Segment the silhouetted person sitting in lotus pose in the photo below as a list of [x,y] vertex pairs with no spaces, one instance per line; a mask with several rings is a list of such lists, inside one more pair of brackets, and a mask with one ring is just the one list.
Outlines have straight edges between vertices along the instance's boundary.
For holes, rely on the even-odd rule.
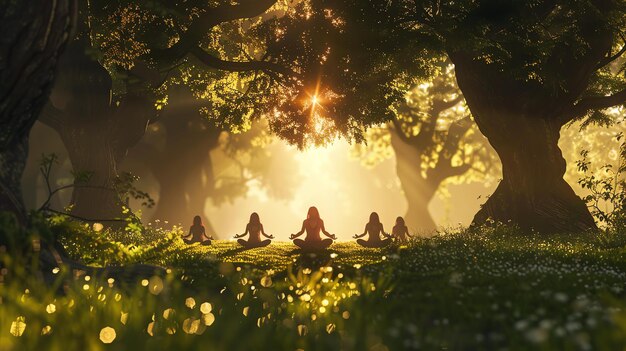
[[[377,212],[372,212],[369,221],[366,225],[363,234],[359,234],[353,235],[359,245],[370,248],[377,248],[382,247],[388,245],[391,241],[391,236],[384,232],[383,226],[379,219]],[[367,234],[369,234],[368,240],[359,239],[363,237]],[[383,240],[380,235],[381,234],[387,238]]]
[[408,231],[408,227],[407,227],[403,218],[404,217],[398,216],[400,217],[397,217],[395,226],[393,228],[392,232],[392,236],[400,243],[404,243],[408,242],[409,238],[412,238]]
[[[303,221],[301,230],[297,233],[290,236],[290,239],[293,239],[294,244],[303,249],[308,250],[319,250],[328,248],[336,238],[336,236],[327,232],[325,228],[323,220],[322,220],[316,207],[310,207],[308,211],[307,219]],[[306,230],[306,236],[304,240],[300,239],[296,239],[304,233]],[[320,232],[329,238],[323,240],[321,239]]]
[[205,228],[203,224],[200,216],[195,216],[193,220],[193,224],[190,228],[187,236],[183,238],[184,242],[188,244],[192,244],[198,242],[204,245],[210,245],[213,238],[206,236]]
[[[234,236],[239,244],[248,249],[252,248],[263,247],[269,245],[271,241],[274,237],[265,233],[262,223],[261,224],[259,216],[256,212],[251,214],[250,219],[243,234],[237,235]],[[238,239],[244,237],[248,232],[250,237],[248,241],[242,239]],[[264,240],[261,240],[261,234],[268,239]]]

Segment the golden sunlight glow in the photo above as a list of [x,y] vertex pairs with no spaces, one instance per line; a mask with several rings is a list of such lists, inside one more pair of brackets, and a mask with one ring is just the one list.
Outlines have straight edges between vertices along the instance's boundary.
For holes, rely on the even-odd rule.
[[[286,241],[291,233],[299,230],[310,206],[317,206],[328,230],[342,240],[351,240],[356,231],[361,233],[371,211],[377,211],[385,225],[385,230],[390,231],[397,216],[405,215],[407,205],[395,176],[395,160],[387,160],[372,169],[364,167],[359,160],[350,156],[350,145],[345,141],[339,140],[330,145],[322,147],[310,147],[302,151],[278,141],[270,151],[279,155],[293,155],[296,167],[285,170],[297,176],[297,185],[289,194],[287,198],[277,198],[259,181],[252,181],[246,197],[236,199],[233,203],[224,204],[218,207],[208,202],[205,211],[206,217],[212,219],[214,225],[221,238],[229,238],[231,233],[239,233],[244,228],[251,212],[258,212],[267,232],[276,236],[276,240]],[[474,209],[479,207],[481,200],[477,196],[484,193],[481,186],[477,185],[471,189],[451,187],[453,195],[472,205],[466,211],[449,221],[468,223],[472,218]],[[444,200],[435,199],[430,206],[434,216],[443,222],[448,214],[449,207]],[[312,123],[325,123],[327,119],[319,118]]]
[[318,99],[317,95],[313,95],[311,99],[311,103],[313,107],[314,108],[318,103]]
[[324,119],[318,116],[315,116],[314,119],[314,127],[315,131],[317,134],[321,134],[324,129],[325,126]]

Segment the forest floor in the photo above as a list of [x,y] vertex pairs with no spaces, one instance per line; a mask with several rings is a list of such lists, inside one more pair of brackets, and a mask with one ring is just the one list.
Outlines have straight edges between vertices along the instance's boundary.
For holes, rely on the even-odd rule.
[[[153,258],[152,262],[173,268],[171,275],[139,282],[133,289],[119,290],[109,281],[79,278],[74,289],[62,297],[41,292],[35,285],[25,294],[23,284],[37,285],[30,281],[14,287],[8,284],[1,294],[0,349],[23,349],[70,350],[82,348],[126,350],[141,349],[288,350],[626,350],[626,237],[591,234],[545,237],[512,233],[505,230],[486,230],[480,233],[463,232],[416,240],[405,246],[394,245],[383,249],[364,249],[350,242],[334,243],[328,251],[313,254],[301,253],[291,243],[276,242],[265,248],[242,250],[232,241],[215,241],[212,246],[186,245],[179,241],[162,256]],[[23,334],[18,335],[21,321],[25,324]]]

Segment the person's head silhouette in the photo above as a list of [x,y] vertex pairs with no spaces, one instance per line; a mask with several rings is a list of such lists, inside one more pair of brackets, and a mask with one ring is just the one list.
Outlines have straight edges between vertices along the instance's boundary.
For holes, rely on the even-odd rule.
[[369,222],[375,224],[376,224],[380,223],[379,216],[376,212],[372,212],[370,215],[370,217]]
[[396,225],[401,226],[405,226],[405,222],[403,218],[404,217],[398,216],[396,220]]
[[193,219],[193,225],[196,226],[203,226],[202,220],[200,216],[198,215],[196,215]]
[[259,215],[255,212],[253,212],[250,216],[250,220],[248,221],[252,224],[260,224],[260,220]]
[[307,216],[307,219],[320,219],[320,215],[318,209],[315,207],[313,206],[309,208]]

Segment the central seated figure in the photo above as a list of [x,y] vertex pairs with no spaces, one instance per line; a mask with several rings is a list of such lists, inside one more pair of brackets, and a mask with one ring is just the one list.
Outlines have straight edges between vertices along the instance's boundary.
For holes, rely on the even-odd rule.
[[[320,217],[319,210],[315,207],[310,207],[308,211],[307,219],[303,221],[301,230],[297,233],[290,236],[295,245],[305,250],[320,250],[328,248],[336,238],[336,236],[326,231],[323,220]],[[304,240],[296,238],[302,235],[306,230],[306,236]],[[321,237],[320,232],[329,238],[327,238],[322,240]]]

